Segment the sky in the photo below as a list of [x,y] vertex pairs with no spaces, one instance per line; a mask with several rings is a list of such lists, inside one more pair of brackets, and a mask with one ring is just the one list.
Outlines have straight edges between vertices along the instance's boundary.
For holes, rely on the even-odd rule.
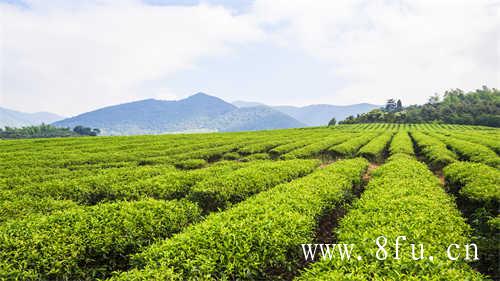
[[314,0],[120,0],[0,0],[0,106],[27,112],[47,111],[67,116],[71,116],[105,106],[149,98],[177,100],[201,91],[228,101],[256,101],[272,105],[303,105],[324,103],[342,105],[366,102],[382,105],[388,98],[399,98],[406,104],[422,104],[433,94],[456,88],[473,90],[485,85],[498,88],[500,84],[500,0]]

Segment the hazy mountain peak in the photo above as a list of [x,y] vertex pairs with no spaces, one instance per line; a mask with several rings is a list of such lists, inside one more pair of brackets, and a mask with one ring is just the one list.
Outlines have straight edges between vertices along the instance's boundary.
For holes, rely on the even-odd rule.
[[0,127],[10,126],[11,127],[19,127],[33,125],[38,125],[44,123],[51,123],[55,121],[63,119],[64,117],[53,113],[47,112],[43,112],[27,113],[0,107]]
[[249,101],[244,101],[238,100],[231,103],[237,107],[242,108],[250,107],[263,106],[268,106],[262,103]]
[[265,109],[257,108],[241,110],[233,105],[217,97],[202,93],[198,93],[187,98],[176,101],[163,101],[151,99],[145,100],[103,108],[54,123],[55,126],[70,127],[81,125],[101,129],[104,134],[113,134],[117,135],[130,134],[152,134],[174,132],[219,131],[233,131],[270,129],[300,127],[304,125],[291,117],[271,108]]

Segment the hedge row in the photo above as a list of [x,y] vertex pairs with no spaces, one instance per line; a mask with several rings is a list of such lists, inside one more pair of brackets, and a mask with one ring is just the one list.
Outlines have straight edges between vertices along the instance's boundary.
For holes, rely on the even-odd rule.
[[469,222],[474,230],[474,237],[480,249],[480,257],[479,266],[483,272],[489,272],[495,281],[500,278],[500,260],[499,256],[500,250],[499,236],[498,232],[500,224],[499,215],[500,189],[500,171],[496,169],[481,163],[457,162],[446,167],[443,171],[448,187],[453,191],[458,191],[458,203],[465,215],[469,218]]
[[414,155],[415,153],[414,152],[413,143],[408,133],[408,131],[398,131],[394,136],[389,147],[389,154],[392,155],[399,153],[401,153],[409,155]]
[[352,185],[361,183],[361,177],[369,164],[366,160],[359,158],[351,160],[342,160],[300,179],[273,188],[248,199],[223,212],[211,214],[205,221],[188,228],[171,238],[150,247],[142,253],[133,257],[134,270],[117,276],[112,280],[164,280],[162,274],[171,270],[175,271],[167,273],[169,278],[175,279],[175,274],[187,280],[261,280],[278,279],[296,271],[302,259],[300,243],[310,243],[314,240],[318,219],[327,211],[343,202],[352,195]]
[[0,192],[0,224],[8,220],[19,219],[32,214],[39,214],[43,215],[62,210],[78,207],[78,204],[70,200],[58,200],[48,197],[36,197],[28,195],[21,195],[9,190]]
[[366,144],[380,134],[378,133],[366,133],[356,137],[352,138],[340,144],[334,146],[328,149],[328,152],[336,156],[340,156],[353,157],[356,153],[362,146]]
[[473,162],[478,162],[486,164],[496,168],[500,168],[500,158],[494,151],[483,145],[466,141],[444,136],[439,134],[432,134],[439,138],[458,154]]
[[457,161],[457,157],[455,153],[447,149],[446,145],[440,140],[430,136],[418,131],[413,131],[410,133],[416,144],[420,153],[424,155],[431,168],[436,169],[440,169],[449,164]]
[[314,140],[309,139],[305,140],[301,140],[278,146],[270,150],[269,153],[272,155],[281,155],[290,151],[301,148],[314,142],[316,141]]
[[358,155],[365,157],[371,161],[375,161],[379,162],[383,161],[384,153],[394,134],[393,132],[386,132],[374,138],[368,143],[361,148],[358,152]]
[[[488,147],[493,150],[498,154],[500,154],[500,142],[498,141],[498,137],[494,137],[488,136],[482,134],[478,134],[474,132],[470,131],[467,131],[463,133],[451,133],[450,135],[456,138],[480,144]],[[448,135],[448,133],[445,134]]]
[[329,148],[333,146],[343,142],[354,136],[351,134],[340,134],[327,138],[323,140],[319,140],[304,147],[298,149],[292,150],[292,151],[282,155],[281,158],[286,159],[305,158],[314,157],[319,155],[324,152]]
[[500,171],[496,169],[481,163],[461,162],[456,162],[444,168],[443,172],[446,182],[451,185],[459,188],[459,193],[463,196],[473,201],[484,202],[496,202],[497,205],[500,200]]
[[[324,259],[313,264],[296,280],[483,280],[482,276],[469,267],[464,260],[450,261],[445,253],[449,244],[456,243],[462,245],[461,255],[464,256],[464,246],[470,229],[464,221],[453,200],[442,189],[437,178],[429,171],[425,165],[404,154],[397,154],[390,157],[388,162],[373,172],[372,177],[365,191],[349,212],[341,221],[337,231],[338,243],[355,244],[351,260],[341,260],[338,256],[331,259]],[[388,257],[384,260],[377,260],[376,255],[379,249],[374,241],[381,236],[387,237],[385,248]],[[413,260],[410,243],[416,244],[416,258],[420,257],[418,243],[425,245],[424,259]],[[405,236],[407,241],[400,241],[399,260],[395,259],[395,241],[398,236]],[[379,252],[379,257],[383,258],[383,252]],[[379,244],[384,244],[381,239]],[[356,259],[361,255],[361,260]],[[433,260],[429,259],[432,254]]]
[[271,156],[269,154],[265,153],[254,153],[256,154],[252,154],[242,157],[239,161],[246,162],[260,160],[271,160]]
[[198,183],[192,187],[187,198],[191,201],[196,202],[206,211],[215,211],[218,209],[225,209],[230,205],[242,201],[251,195],[268,189],[275,185],[301,177],[313,172],[316,167],[320,165],[318,160],[289,160],[286,161],[257,162],[247,167],[216,177],[210,177]]
[[32,185],[17,189],[0,191],[0,222],[11,219],[21,218],[31,214],[47,215],[58,210],[63,210],[76,207],[77,203],[90,205],[100,202],[107,202],[119,200],[139,200],[146,197],[151,197],[159,199],[170,199],[183,198],[189,193],[190,187],[208,177],[217,177],[221,175],[249,165],[251,163],[225,162],[213,164],[210,168],[188,171],[180,171],[173,169],[146,169],[141,172],[141,168],[130,169],[128,177],[126,174],[128,170],[121,169],[119,173],[110,171],[93,177],[85,177],[80,180],[57,180],[38,185]]
[[248,164],[231,162],[221,162],[204,169],[186,171],[182,171],[170,168],[160,169],[148,169],[132,168],[122,169],[118,172],[113,172],[105,173],[91,177],[85,177],[80,179],[51,181],[40,185],[31,185],[18,190],[17,193],[30,195],[34,197],[50,197],[56,199],[63,199],[72,200],[81,204],[92,205],[101,202],[113,201],[122,199],[135,200],[142,198],[146,196],[163,199],[168,199],[179,198],[178,194],[185,195],[188,188],[204,178],[234,170],[242,167]]
[[237,150],[241,153],[239,154],[245,155],[259,153],[266,152],[275,147],[281,145],[286,144],[290,142],[290,140],[276,139],[270,139],[272,140],[267,140],[257,143],[247,145],[240,148]]
[[185,201],[158,201],[150,199],[136,202],[122,202],[97,205],[92,207],[71,209],[48,216],[27,218],[23,220],[10,221],[0,226],[0,280],[92,280],[105,277],[114,270],[125,269],[128,265],[128,256],[159,239],[168,237],[201,218],[199,207],[193,203]]

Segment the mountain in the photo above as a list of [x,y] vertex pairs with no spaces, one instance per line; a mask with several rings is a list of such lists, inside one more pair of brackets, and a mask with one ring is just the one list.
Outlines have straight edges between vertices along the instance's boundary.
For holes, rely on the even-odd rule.
[[33,125],[38,125],[43,123],[48,124],[64,118],[64,117],[49,112],[45,112],[27,113],[8,109],[0,107],[0,127],[6,127],[4,126],[15,127],[19,127]]
[[236,101],[232,102],[232,104],[239,108],[255,107],[260,106],[268,106],[262,103],[257,102],[241,101]]
[[273,108],[284,113],[309,126],[325,126],[334,117],[338,121],[342,120],[351,115],[355,115],[368,112],[373,109],[381,107],[378,105],[364,103],[357,104],[341,106],[324,104],[312,105],[302,107],[288,106],[274,106]]
[[214,121],[220,131],[247,131],[267,129],[276,129],[291,128],[304,127],[306,125],[281,112],[266,106],[256,106],[254,107],[247,107],[241,108],[228,112],[216,119]]
[[191,132],[232,131],[273,129],[278,128],[300,127],[305,125],[274,109],[257,107],[241,109],[216,97],[202,93],[198,93],[185,99],[174,101],[169,101],[150,99],[107,107],[89,112],[53,123],[57,127],[73,127],[79,125],[100,129],[104,135],[153,134],[166,133]]

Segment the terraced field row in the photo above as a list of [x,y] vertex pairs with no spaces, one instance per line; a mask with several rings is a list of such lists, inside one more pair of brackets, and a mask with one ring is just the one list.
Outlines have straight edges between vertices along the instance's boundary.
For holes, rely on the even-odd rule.
[[[487,275],[498,278],[498,200],[500,195],[498,143],[499,131],[491,128],[432,124],[360,124],[330,127],[242,133],[7,141],[0,142],[1,167],[0,176],[0,280],[92,280],[110,278],[114,280],[392,280],[398,279],[483,280]],[[355,244],[351,260],[325,259],[307,260],[303,246],[325,244]],[[455,243],[464,245],[472,243],[478,244],[480,261],[446,258],[446,246]],[[400,260],[394,260],[395,245],[385,247],[391,259],[378,260],[375,241],[381,236],[394,243],[398,236],[406,236]],[[410,243],[426,244],[425,258],[412,259]],[[437,180],[442,173],[444,182]]]

